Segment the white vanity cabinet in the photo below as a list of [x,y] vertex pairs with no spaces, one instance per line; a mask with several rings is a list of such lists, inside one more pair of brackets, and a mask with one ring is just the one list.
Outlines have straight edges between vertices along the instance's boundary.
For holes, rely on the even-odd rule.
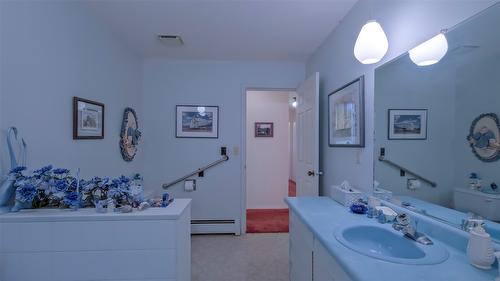
[[312,280],[313,272],[313,257],[314,237],[312,233],[293,212],[290,212],[289,219],[289,265],[290,281],[301,281]]
[[338,263],[328,252],[321,243],[317,240],[315,240],[313,252],[314,252],[313,269],[313,280],[320,281],[352,281],[351,279],[345,272]]
[[0,281],[7,281],[125,281],[191,281],[191,272],[190,199],[176,199],[167,208],[150,208],[143,211],[135,211],[131,213],[111,213],[99,214],[93,209],[81,209],[76,211],[43,209],[25,210],[19,212],[0,215]]
[[314,235],[295,213],[291,210],[289,220],[290,224],[289,259],[290,281],[352,281],[346,273],[324,247],[319,240],[315,239]]

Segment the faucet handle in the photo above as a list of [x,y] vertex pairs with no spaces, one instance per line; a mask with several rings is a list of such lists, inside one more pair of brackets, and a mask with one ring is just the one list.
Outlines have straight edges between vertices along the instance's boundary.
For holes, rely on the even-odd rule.
[[403,214],[399,214],[396,218],[396,222],[401,225],[406,226],[410,224],[410,217],[405,213],[401,213]]
[[483,228],[485,228],[485,223],[483,219],[472,218],[468,218],[466,219],[462,219],[462,230],[469,232],[474,228],[480,226]]

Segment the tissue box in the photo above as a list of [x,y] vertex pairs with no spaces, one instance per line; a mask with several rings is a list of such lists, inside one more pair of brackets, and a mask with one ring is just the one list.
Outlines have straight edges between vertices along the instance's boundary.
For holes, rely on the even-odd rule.
[[374,188],[373,192],[373,196],[386,201],[390,201],[392,198],[392,193],[391,191],[380,188],[376,187],[378,188]]
[[351,206],[353,203],[358,201],[358,200],[363,198],[363,196],[362,192],[351,187],[352,188],[344,188],[340,186],[331,186],[329,189],[328,196],[334,200],[347,207]]

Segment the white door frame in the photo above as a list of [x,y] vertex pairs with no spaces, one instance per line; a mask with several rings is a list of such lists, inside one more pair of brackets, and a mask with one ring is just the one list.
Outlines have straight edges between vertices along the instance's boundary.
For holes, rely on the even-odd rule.
[[291,92],[296,91],[296,88],[278,87],[242,87],[241,99],[242,101],[242,116],[241,120],[242,120],[241,126],[242,130],[241,135],[242,139],[241,146],[241,176],[241,211],[240,216],[241,234],[246,234],[246,211],[247,207],[246,188],[246,124],[246,119],[247,111],[246,96],[248,91],[280,91],[284,92],[287,91]]

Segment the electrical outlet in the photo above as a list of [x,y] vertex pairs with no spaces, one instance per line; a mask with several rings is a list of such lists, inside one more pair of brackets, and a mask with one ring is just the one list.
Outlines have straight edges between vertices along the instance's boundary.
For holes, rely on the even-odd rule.
[[232,150],[232,154],[235,156],[238,156],[240,152],[240,150],[238,146],[234,146]]

